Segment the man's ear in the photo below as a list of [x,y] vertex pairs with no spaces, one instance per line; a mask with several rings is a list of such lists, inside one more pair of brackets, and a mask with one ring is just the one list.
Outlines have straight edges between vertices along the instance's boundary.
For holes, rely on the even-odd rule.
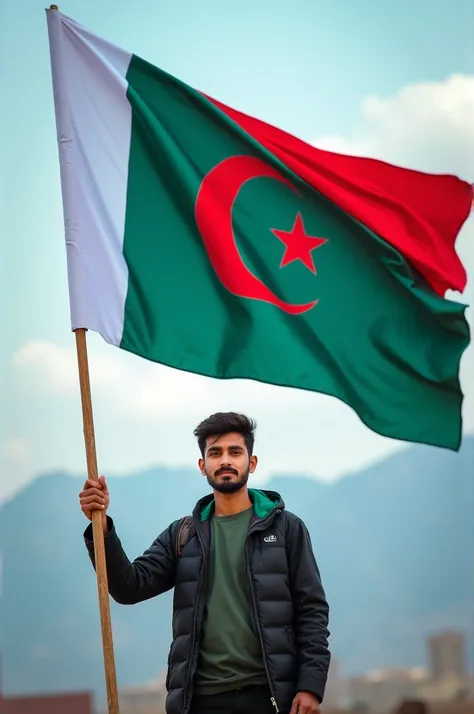
[[257,456],[253,455],[250,460],[249,468],[249,472],[252,473],[254,473],[256,469],[258,464],[258,460]]
[[198,462],[198,466],[201,473],[201,475],[206,476],[205,468],[205,464],[204,459],[200,458]]

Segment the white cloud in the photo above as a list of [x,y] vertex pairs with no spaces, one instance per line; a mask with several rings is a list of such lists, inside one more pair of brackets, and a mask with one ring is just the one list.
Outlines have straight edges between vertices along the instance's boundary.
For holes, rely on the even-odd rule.
[[41,385],[47,384],[50,389],[58,393],[71,393],[77,384],[77,372],[75,368],[72,351],[68,350],[43,340],[31,340],[13,355],[13,366],[23,368],[31,368],[34,376]]
[[3,449],[3,457],[6,462],[21,464],[27,462],[30,458],[30,450],[26,441],[18,437],[6,440]]
[[[195,464],[198,454],[192,431],[198,421],[214,411],[231,409],[248,413],[258,421],[259,481],[276,472],[297,472],[312,473],[329,479],[404,447],[403,443],[383,438],[367,429],[349,407],[330,397],[241,380],[219,381],[162,367],[105,344],[98,336],[91,334],[88,348],[99,461],[101,473],[125,473],[156,462],[171,465]],[[75,350],[48,342],[32,341],[21,348],[14,356],[13,378],[21,383],[24,394],[35,394],[37,402],[30,416],[34,424],[30,435],[37,445],[35,464],[38,471],[66,465],[68,470],[83,472],[85,464],[80,424],[79,390]],[[44,419],[45,400],[49,405],[48,419]],[[61,439],[57,438],[58,424],[61,428]]]
[[33,463],[31,450],[30,446],[25,439],[17,436],[6,439],[3,443],[0,464],[0,473],[2,473],[0,495],[0,500],[7,498],[28,482],[33,474]]
[[[247,404],[249,409],[263,403],[271,406],[299,404],[302,396],[293,390],[275,388],[269,385],[241,381],[237,390],[235,381],[218,383],[214,380],[148,362],[97,341],[89,342],[89,367],[92,393],[100,399],[107,400],[109,405],[123,414],[144,420],[169,419],[191,414],[202,415],[203,404],[212,405],[217,409],[227,409],[230,401],[235,401],[238,390],[238,401]],[[63,396],[76,396],[79,389],[76,352],[74,347],[64,347],[47,341],[35,340],[27,343],[14,354],[13,364],[25,377],[29,374],[36,382],[37,388]]]
[[355,155],[363,155],[388,161],[393,163],[428,172],[452,172],[469,181],[474,181],[474,75],[453,75],[444,81],[406,85],[394,96],[386,98],[371,96],[364,99],[361,106],[362,122],[349,137],[333,136],[319,137],[312,142],[320,148]]

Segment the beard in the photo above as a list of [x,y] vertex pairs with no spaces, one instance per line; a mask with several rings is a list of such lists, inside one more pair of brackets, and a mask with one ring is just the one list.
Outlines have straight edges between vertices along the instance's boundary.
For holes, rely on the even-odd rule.
[[[213,490],[225,494],[229,494],[238,492],[241,489],[247,484],[249,477],[249,468],[239,476],[238,471],[231,469],[220,469],[212,475],[206,471],[206,477],[209,484]],[[218,479],[219,474],[224,471],[230,471],[233,475],[237,475],[238,479],[232,478],[222,480]]]

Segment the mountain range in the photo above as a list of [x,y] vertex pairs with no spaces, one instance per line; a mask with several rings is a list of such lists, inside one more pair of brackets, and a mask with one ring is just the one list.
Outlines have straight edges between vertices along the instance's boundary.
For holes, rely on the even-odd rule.
[[[269,479],[264,487],[280,492],[288,509],[302,517],[308,526],[331,609],[331,649],[346,674],[357,674],[372,668],[426,664],[425,637],[443,628],[463,629],[469,636],[470,658],[474,661],[474,437],[466,437],[459,453],[414,445],[372,466],[329,483],[296,474],[279,475]],[[79,510],[78,495],[84,479],[58,472],[42,475],[0,508],[0,544],[3,561],[3,590],[0,602],[2,623],[1,639],[3,692],[10,695],[63,690],[92,690],[100,701],[105,693],[96,580],[81,537],[87,522]],[[173,469],[158,467],[108,481],[111,494],[110,512],[129,557],[137,557],[170,521],[190,512],[197,499],[209,490],[206,483],[194,469]],[[117,674],[120,687],[152,680],[166,665],[170,634],[171,592],[151,601],[133,606],[111,605]]]

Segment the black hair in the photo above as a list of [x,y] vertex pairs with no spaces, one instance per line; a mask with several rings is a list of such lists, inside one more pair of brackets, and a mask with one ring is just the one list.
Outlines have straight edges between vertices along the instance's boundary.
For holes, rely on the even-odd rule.
[[233,432],[241,434],[244,438],[249,457],[252,457],[255,438],[256,422],[245,415],[233,412],[220,412],[212,415],[205,419],[195,428],[194,435],[197,439],[199,448],[203,457],[205,452],[207,437],[215,435],[221,435]]

